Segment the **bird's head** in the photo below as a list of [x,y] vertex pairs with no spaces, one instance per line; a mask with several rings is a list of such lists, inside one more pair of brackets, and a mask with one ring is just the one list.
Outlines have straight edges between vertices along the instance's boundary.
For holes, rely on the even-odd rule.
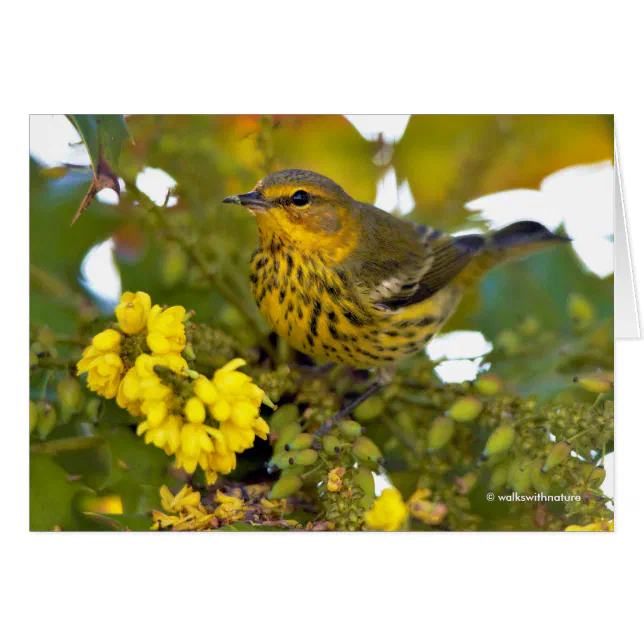
[[332,258],[352,244],[356,234],[356,223],[353,211],[355,202],[340,186],[327,177],[311,171],[291,169],[276,172],[267,176],[256,185],[253,191],[225,198],[224,202],[245,206],[257,217],[260,236],[269,241],[273,236],[306,252],[315,249],[329,254]]

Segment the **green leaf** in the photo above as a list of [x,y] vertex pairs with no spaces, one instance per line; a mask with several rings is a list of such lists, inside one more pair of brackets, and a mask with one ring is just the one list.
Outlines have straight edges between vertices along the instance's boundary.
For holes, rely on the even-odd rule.
[[123,115],[69,115],[68,117],[79,133],[89,153],[94,174],[92,182],[72,222],[72,225],[92,202],[99,191],[104,188],[111,188],[120,194],[118,178],[116,174],[123,143],[131,137]]
[[30,500],[30,531],[48,531],[58,527],[64,530],[74,528],[73,515],[73,500],[79,492],[88,491],[87,487],[77,481],[69,481],[67,473],[47,456],[31,453],[30,458],[30,480],[29,484]]
[[123,115],[68,115],[68,118],[78,131],[89,153],[93,169],[96,174],[100,166],[101,159],[105,161],[115,170],[118,166],[122,147],[125,142],[132,138]]
[[104,514],[85,511],[84,516],[102,526],[114,531],[126,531],[149,532],[153,523],[151,518],[145,514]]

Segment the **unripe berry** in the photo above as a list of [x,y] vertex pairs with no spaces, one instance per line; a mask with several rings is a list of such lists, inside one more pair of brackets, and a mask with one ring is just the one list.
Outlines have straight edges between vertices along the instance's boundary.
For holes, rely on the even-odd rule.
[[311,447],[315,438],[314,435],[307,433],[302,433],[290,442],[286,446],[288,450],[302,450]]
[[274,447],[275,454],[276,453],[283,451],[289,443],[302,433],[303,429],[299,423],[295,422],[292,422],[283,427],[279,433],[279,437]]
[[349,420],[345,420],[340,423],[339,428],[343,435],[349,438],[354,438],[360,436],[363,432],[361,424],[355,421]]
[[60,402],[63,413],[70,416],[77,411],[82,400],[82,393],[80,384],[77,379],[70,376],[66,376],[59,381],[57,388],[57,395]]
[[278,481],[273,486],[268,496],[269,500],[276,500],[285,498],[297,492],[302,487],[303,481],[299,476],[286,475],[282,475]]
[[318,452],[313,449],[305,449],[295,453],[293,457],[295,465],[303,466],[307,466],[311,465],[317,461],[318,457]]
[[499,393],[503,387],[503,382],[499,376],[491,373],[485,373],[476,380],[474,384],[477,390],[482,394],[488,396],[493,396]]
[[41,439],[44,441],[55,427],[57,418],[56,410],[48,401],[40,401],[38,404],[38,433]]
[[484,456],[488,458],[505,452],[511,448],[514,442],[516,434],[514,427],[510,425],[503,425],[496,428],[489,437],[484,449]]
[[353,445],[353,453],[357,460],[375,463],[379,463],[382,458],[382,454],[376,444],[368,438],[364,436],[360,436],[355,441]]
[[455,431],[455,424],[451,417],[443,416],[439,416],[433,421],[428,434],[428,447],[430,451],[439,450],[449,443],[453,436]]
[[322,442],[323,448],[326,454],[333,455],[339,453],[340,449],[340,440],[335,436],[331,434],[328,434],[323,437]]
[[288,404],[279,407],[272,415],[269,421],[271,431],[275,432],[281,435],[281,429],[298,420],[300,415],[297,405],[293,404]]
[[356,408],[353,414],[357,420],[363,423],[374,419],[380,416],[384,412],[385,404],[381,397],[375,396],[371,396]]
[[611,372],[596,372],[594,373],[573,378],[573,382],[577,383],[589,391],[595,393],[606,393],[612,391],[614,384],[614,374]]
[[550,451],[542,468],[542,472],[547,472],[565,461],[569,456],[571,451],[571,447],[569,443],[563,441],[554,445]]
[[457,399],[447,411],[446,415],[458,422],[467,422],[475,420],[479,415],[483,408],[483,404],[479,398],[470,395]]

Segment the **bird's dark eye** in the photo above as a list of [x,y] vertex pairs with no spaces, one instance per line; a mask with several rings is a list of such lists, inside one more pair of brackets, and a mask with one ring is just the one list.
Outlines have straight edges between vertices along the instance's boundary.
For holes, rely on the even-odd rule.
[[305,190],[299,190],[293,194],[291,199],[293,204],[299,207],[302,207],[310,203],[310,196]]

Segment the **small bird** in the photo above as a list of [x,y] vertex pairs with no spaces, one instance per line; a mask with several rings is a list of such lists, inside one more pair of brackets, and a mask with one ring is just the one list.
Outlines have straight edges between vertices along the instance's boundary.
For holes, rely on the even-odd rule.
[[500,262],[525,256],[540,249],[570,241],[567,237],[556,235],[537,222],[520,221],[493,233],[452,236],[353,199],[333,180],[312,171],[292,169],[272,173],[259,182],[251,192],[228,197],[223,202],[245,206],[257,219],[260,242],[251,259],[250,279],[252,291],[261,313],[277,334],[285,338],[292,347],[314,358],[364,369],[377,368],[377,381],[349,406],[324,425],[329,427],[392,378],[395,363],[424,349],[455,310],[465,290]]

